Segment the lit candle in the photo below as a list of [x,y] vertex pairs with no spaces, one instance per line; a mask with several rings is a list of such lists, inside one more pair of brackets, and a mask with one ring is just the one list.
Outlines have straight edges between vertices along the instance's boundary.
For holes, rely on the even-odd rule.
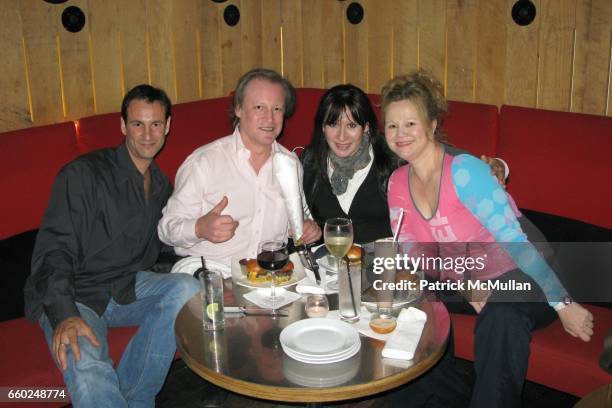
[[305,306],[305,310],[308,317],[325,317],[329,310],[329,306],[328,301],[325,295],[309,295],[306,300]]
[[327,315],[328,311],[327,307],[317,306],[310,306],[306,311],[308,317],[324,317]]

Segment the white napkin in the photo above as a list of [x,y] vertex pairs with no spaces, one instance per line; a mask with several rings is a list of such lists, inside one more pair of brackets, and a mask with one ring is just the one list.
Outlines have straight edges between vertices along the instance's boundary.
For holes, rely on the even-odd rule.
[[[193,256],[184,258],[175,263],[170,272],[173,273],[184,273],[192,275],[198,269],[202,267],[201,258]],[[230,266],[220,263],[215,261],[205,260],[206,267],[210,270],[221,273],[222,277],[225,279],[231,277],[231,270]]]
[[300,184],[298,174],[298,170],[299,162],[296,157],[280,152],[276,152],[273,156],[273,167],[275,176],[280,186],[281,192],[285,202],[291,228],[296,239],[302,236],[303,232],[304,214],[304,209],[300,191]]
[[327,288],[327,283],[337,280],[337,275],[333,276],[334,277],[327,276],[325,269],[320,268],[321,284],[316,284],[316,279],[314,276],[314,272],[309,269],[305,268],[304,269],[306,277],[296,285],[296,292],[302,294],[331,294],[336,293],[339,291]]
[[275,288],[276,297],[282,296],[282,301],[276,300],[273,304],[270,298],[271,288],[262,288],[243,294],[244,298],[262,308],[270,309],[274,308],[278,309],[299,299],[301,299],[301,295],[297,293],[286,290],[282,288]]
[[427,319],[426,313],[413,307],[401,310],[397,320],[397,327],[390,335],[382,352],[382,357],[408,360],[412,359],[415,351],[418,344],[425,324]]

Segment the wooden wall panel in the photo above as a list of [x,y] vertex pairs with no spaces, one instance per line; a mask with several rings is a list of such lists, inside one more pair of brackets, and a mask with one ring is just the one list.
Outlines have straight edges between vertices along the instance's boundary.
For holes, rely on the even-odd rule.
[[121,0],[120,7],[119,18],[122,68],[123,78],[123,93],[135,86],[144,83],[150,83],[151,80],[149,72],[149,55],[148,48],[150,43],[147,31],[147,0],[133,0],[126,2]]
[[282,48],[282,71],[286,78],[292,82],[295,87],[304,87],[303,62],[303,57],[304,53],[303,42],[302,5],[301,1],[296,0],[290,3],[285,1],[281,1]]
[[477,23],[478,30],[477,39],[477,56],[475,66],[475,101],[497,105],[501,105],[504,100],[504,89],[506,46],[506,30],[500,28],[505,26],[506,19],[511,20],[510,14],[505,0],[479,0],[477,14],[478,12]]
[[344,7],[342,15],[344,34],[344,59],[345,63],[344,70],[344,74],[345,82],[354,84],[354,85],[366,90],[368,86],[368,75],[367,70],[368,64],[363,62],[368,62],[368,26],[367,22],[368,18],[367,12],[364,19],[360,24],[351,24],[346,18],[346,10],[351,2],[343,2]]
[[22,39],[22,22],[18,2],[20,0],[8,0],[9,7],[0,14],[0,43],[4,52],[0,60],[0,98],[0,122],[2,126],[2,131],[24,128],[32,124],[29,105],[24,49],[24,43]]
[[576,15],[576,39],[573,63],[573,70],[571,111],[602,115],[606,115],[606,110],[608,91],[608,86],[599,86],[595,84],[607,84],[609,79],[610,61],[610,47],[612,11],[609,0],[585,0],[577,2]]
[[241,52],[241,25],[243,24],[242,17],[238,24],[234,26],[229,26],[223,22],[223,9],[230,4],[234,4],[239,7],[241,5],[237,2],[226,2],[221,5],[220,10],[221,21],[220,28],[221,57],[222,77],[222,94],[227,95],[233,90],[238,80],[242,73]]
[[[539,36],[541,16],[540,0],[534,0],[537,12],[535,20],[529,26],[519,26],[510,18],[506,18],[506,47],[504,93],[504,104],[529,107],[534,107],[537,103]],[[506,0],[506,16],[510,13],[515,0]]]
[[163,88],[173,100],[177,101],[177,91],[174,73],[174,51],[172,23],[172,15],[173,3],[166,0],[147,0],[146,14],[147,18],[148,58],[149,81],[152,85]]
[[200,68],[198,43],[199,45],[199,34],[201,30],[201,8],[202,2],[198,0],[177,0],[172,3],[171,18],[171,38],[174,52],[173,59],[174,63],[173,78],[175,85],[175,94],[172,100],[184,102],[197,100],[202,97],[200,89],[200,80],[199,76]]
[[322,5],[322,13],[323,19],[322,23],[323,33],[319,46],[321,47],[323,62],[323,87],[328,88],[344,82],[343,26],[342,22],[344,18],[343,5],[337,1],[325,1]]
[[400,13],[393,13],[393,25],[392,58],[391,77],[409,72],[418,68],[418,27],[419,23],[418,12],[418,0],[396,0],[395,4],[397,8],[403,11]]
[[204,2],[202,6],[201,16],[202,28],[199,39],[200,43],[201,77],[200,85],[202,97],[207,98],[217,97],[223,95],[222,85],[223,81],[221,51],[221,39],[220,34],[222,19],[220,12],[221,6],[216,3],[210,2]]
[[32,115],[35,125],[64,121],[64,114],[61,86],[61,78],[59,64],[59,41],[57,27],[57,21],[60,15],[58,8],[48,3],[43,3],[36,0],[19,1],[23,27],[23,32],[26,49],[26,56],[28,63],[28,75],[30,82],[32,111]]
[[88,20],[90,35],[90,46],[92,81],[95,114],[113,112],[118,110],[124,93],[123,88],[120,33],[117,23],[119,16],[119,0],[110,0],[102,2],[95,0],[88,0]]
[[323,19],[328,17],[323,15],[323,3],[327,0],[310,0],[303,2],[301,10],[302,10],[303,58],[303,86],[307,87],[324,88],[323,61],[323,55],[322,44],[328,39],[324,37],[323,28]]
[[572,71],[572,63],[574,48],[574,36],[576,0],[541,0],[541,17],[539,43],[538,88],[538,98],[537,107],[546,109],[568,111],[570,106]]
[[[63,94],[65,109],[65,118],[71,120],[75,120],[81,117],[92,115],[95,113],[91,69],[91,58],[89,44],[89,34],[88,19],[86,19],[86,24],[83,30],[77,33],[72,33],[65,30],[59,30],[60,65],[63,87]],[[88,14],[87,0],[72,0],[71,5],[79,7],[87,17]]]
[[418,18],[419,22],[418,43],[418,68],[422,68],[429,71],[440,80],[444,81],[446,77],[446,17],[447,9],[445,0],[418,0]]
[[239,45],[241,52],[241,74],[246,72],[254,68],[262,66],[262,46],[263,46],[261,33],[262,27],[262,4],[261,0],[242,0],[240,3],[240,10],[241,16],[239,26],[240,26],[241,34]]
[[446,95],[448,99],[467,101],[475,101],[475,78],[477,51],[478,21],[478,0],[448,0],[447,5],[447,19],[446,24],[447,28],[446,69],[447,74],[446,81]]
[[[420,67],[427,69],[444,82],[448,99],[611,115],[612,2],[604,0],[533,0],[537,10],[536,20],[530,26],[520,27],[512,21],[510,11],[516,0],[358,0],[365,10],[365,19],[356,26],[346,20],[346,10],[351,2],[332,0],[231,0],[221,3],[205,0],[72,0],[59,6],[36,0],[5,0],[0,3],[0,43],[5,57],[0,64],[3,74],[0,80],[0,131],[58,122],[98,113],[116,111],[124,92],[139,83],[148,83],[165,88],[175,103],[222,96],[232,91],[238,78],[247,70],[261,65],[281,72],[298,87],[328,87],[345,82],[351,82],[369,92],[377,92],[390,77]],[[61,13],[67,5],[79,6],[86,14],[86,26],[79,34],[68,33],[61,25]],[[232,3],[240,8],[241,21],[231,28],[223,20],[223,10]]]
[[282,59],[281,46],[281,0],[262,0],[262,11],[263,17],[261,21],[261,37],[262,59],[262,66],[276,71],[281,73],[282,69],[281,57]]
[[393,61],[391,52],[393,41],[393,25],[392,27],[395,0],[368,0],[366,10],[368,29],[368,82],[367,91],[373,93],[379,93],[382,87],[391,77],[392,65]]

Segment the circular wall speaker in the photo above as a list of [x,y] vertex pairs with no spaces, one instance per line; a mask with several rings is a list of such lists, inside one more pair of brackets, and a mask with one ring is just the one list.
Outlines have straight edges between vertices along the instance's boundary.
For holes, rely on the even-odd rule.
[[237,6],[233,5],[228,5],[224,10],[223,16],[224,18],[225,23],[229,26],[233,26],[237,25],[240,19],[240,12]]
[[75,6],[69,6],[63,11],[61,19],[62,19],[62,24],[67,31],[74,33],[78,32],[84,27],[86,20],[85,15],[81,9]]
[[512,18],[516,24],[522,26],[526,26],[533,22],[536,16],[536,8],[532,1],[528,0],[518,0],[512,8]]
[[354,2],[349,5],[347,9],[346,14],[348,21],[352,24],[358,24],[363,20],[364,14],[364,10],[362,6],[357,2]]

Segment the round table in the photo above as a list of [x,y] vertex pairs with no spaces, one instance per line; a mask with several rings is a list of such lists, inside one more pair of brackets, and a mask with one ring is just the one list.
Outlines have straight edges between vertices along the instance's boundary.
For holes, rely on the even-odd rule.
[[[279,335],[283,328],[295,321],[305,318],[304,305],[305,296],[285,308],[289,311],[289,317],[251,316],[238,317],[226,314],[225,329],[217,331],[204,331],[202,324],[202,310],[200,298],[197,294],[183,307],[178,316],[175,325],[178,350],[188,367],[207,381],[225,389],[251,397],[277,401],[309,403],[346,400],[376,394],[404,384],[426,372],[441,358],[445,351],[450,327],[449,314],[442,303],[423,300],[412,304],[427,313],[427,321],[413,359],[409,361],[386,359],[380,355],[385,343],[360,334],[361,352],[346,360],[332,364],[315,365],[298,362],[284,354],[279,341]],[[232,291],[232,283],[228,279],[225,283],[225,305],[243,305],[247,303],[242,296],[248,289],[236,285]],[[331,309],[337,308],[337,296],[329,296]]]

